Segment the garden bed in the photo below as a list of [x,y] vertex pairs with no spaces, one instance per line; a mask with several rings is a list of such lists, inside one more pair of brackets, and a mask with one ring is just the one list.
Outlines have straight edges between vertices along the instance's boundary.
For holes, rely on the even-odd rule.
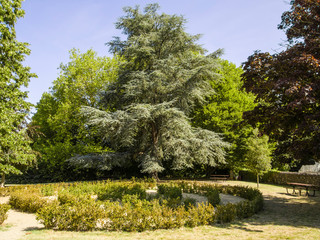
[[[107,182],[62,184],[36,185],[10,189],[10,206],[28,212],[36,212],[39,220],[48,228],[62,230],[85,231],[93,230],[124,231],[137,231],[178,228],[183,226],[190,227],[202,225],[228,222],[238,218],[251,216],[262,208],[263,201],[261,193],[255,189],[243,187],[233,187],[191,182],[173,182],[157,185],[152,182]],[[239,197],[235,203],[220,202],[220,195],[225,197],[232,195]],[[153,194],[146,194],[152,189]]]

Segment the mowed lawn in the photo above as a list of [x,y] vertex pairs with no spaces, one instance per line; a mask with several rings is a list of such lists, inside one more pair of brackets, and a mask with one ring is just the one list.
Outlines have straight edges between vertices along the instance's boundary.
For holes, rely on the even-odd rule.
[[[142,232],[135,232],[131,233],[125,232],[67,232],[47,230],[29,230],[23,240],[42,240],[57,239],[61,240],[74,239],[90,239],[94,240],[107,239],[123,239],[127,240],[140,239],[180,239],[189,240],[212,239],[232,239],[236,240],[243,239],[253,239],[251,240],[261,239],[320,239],[320,193],[316,191],[316,197],[312,197],[287,195],[284,187],[265,184],[261,184],[260,189],[263,193],[265,200],[265,206],[264,210],[250,218],[228,224],[211,226],[205,226],[194,228],[184,228],[173,230],[162,230]],[[254,183],[246,182],[227,181],[222,184],[257,186]]]

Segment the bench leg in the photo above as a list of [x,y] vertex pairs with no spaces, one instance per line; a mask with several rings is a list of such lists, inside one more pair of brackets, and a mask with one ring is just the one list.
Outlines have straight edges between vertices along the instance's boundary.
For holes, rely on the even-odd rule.
[[313,189],[313,193],[312,196],[309,192],[308,187],[306,190],[306,196],[310,196],[314,197],[315,195],[315,191],[317,190]]
[[293,185],[292,193],[289,193],[288,189],[290,188],[288,187],[286,187],[287,194],[296,194],[295,187]]
[[293,190],[292,194],[296,194],[295,187],[296,186],[293,186]]

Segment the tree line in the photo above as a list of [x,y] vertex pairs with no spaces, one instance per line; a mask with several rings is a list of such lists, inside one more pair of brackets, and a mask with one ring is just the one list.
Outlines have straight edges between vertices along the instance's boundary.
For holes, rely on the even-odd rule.
[[24,57],[30,53],[26,43],[20,43],[15,39],[14,24],[24,14],[20,0],[1,0],[0,10],[7,18],[1,19],[0,49],[2,53],[0,61],[1,86],[0,103],[0,172],[3,176],[20,173],[28,167],[22,178],[32,181],[58,181],[94,179],[112,177],[151,176],[155,178],[164,177],[204,177],[216,171],[231,171],[236,174],[240,169],[249,168],[258,175],[271,167],[281,170],[293,170],[312,159],[317,161],[319,152],[319,89],[318,85],[319,67],[319,0],[296,0],[291,2],[291,10],[284,13],[278,28],[285,30],[288,38],[286,49],[278,54],[255,52],[240,68],[221,58],[222,49],[210,54],[198,43],[199,35],[192,35],[185,32],[185,19],[181,16],[159,13],[159,4],[149,4],[144,9],[128,7],[124,8],[125,15],[116,23],[116,28],[121,30],[127,38],[116,37],[107,44],[113,57],[99,57],[92,49],[82,53],[76,49],[71,49],[69,62],[60,66],[60,73],[48,92],[44,93],[36,106],[36,112],[29,123],[25,122],[31,105],[26,101],[28,93],[21,91],[20,86],[27,85],[31,77],[36,76],[22,65]]

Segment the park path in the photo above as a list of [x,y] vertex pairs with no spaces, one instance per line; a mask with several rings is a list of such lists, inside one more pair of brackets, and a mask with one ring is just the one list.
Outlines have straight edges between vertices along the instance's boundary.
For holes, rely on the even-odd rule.
[[[27,235],[30,230],[39,229],[45,227],[37,221],[36,218],[35,214],[21,212],[11,209],[8,212],[8,217],[1,226],[7,227],[6,226],[9,228],[3,231],[0,231],[0,240],[18,240],[22,238],[23,236]],[[9,197],[0,197],[0,203],[8,203]]]

